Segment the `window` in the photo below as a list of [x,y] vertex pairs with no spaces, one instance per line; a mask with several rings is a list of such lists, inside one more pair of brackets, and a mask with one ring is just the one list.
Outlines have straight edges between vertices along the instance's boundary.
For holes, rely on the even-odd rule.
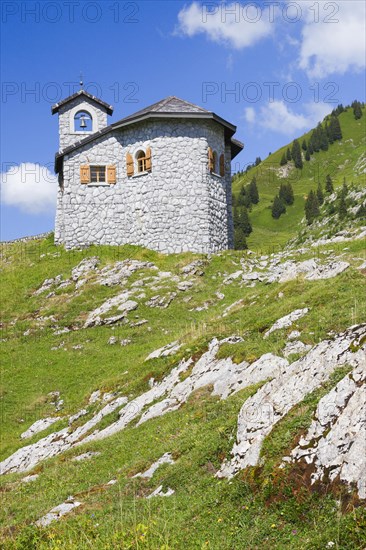
[[85,111],[79,111],[75,114],[74,119],[74,131],[77,132],[92,132],[93,128],[93,124],[92,117],[89,112]]
[[151,172],[152,160],[151,155],[151,151],[150,147],[146,147],[146,152],[141,149],[137,151],[134,157],[129,153],[126,154],[126,160],[127,176],[130,177],[134,176],[135,169],[137,174],[144,174],[147,172]]
[[138,151],[136,155],[137,165],[137,171],[138,173],[145,172],[146,170],[146,159],[145,152],[143,151]]
[[216,176],[220,175],[221,177],[225,176],[225,158],[223,154],[221,154],[219,158],[217,151],[215,151],[210,147],[208,147],[208,171]]
[[105,183],[106,181],[106,167],[104,166],[90,166],[90,182],[93,183]]
[[80,168],[80,183],[85,184],[116,184],[116,165],[110,165],[106,166],[104,165],[81,165]]

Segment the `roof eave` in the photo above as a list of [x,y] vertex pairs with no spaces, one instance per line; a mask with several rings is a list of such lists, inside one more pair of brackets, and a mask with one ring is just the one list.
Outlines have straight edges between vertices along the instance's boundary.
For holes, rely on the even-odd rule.
[[51,107],[51,111],[52,115],[58,112],[61,107],[74,99],[75,99],[84,95],[84,96],[105,108],[108,115],[113,115],[113,106],[108,104],[105,102],[83,90],[80,91],[73,94],[67,98],[55,104]]
[[[242,150],[244,146],[242,143],[240,147],[234,145],[234,155],[233,152],[233,144],[232,137],[236,131],[236,127],[224,119],[212,112],[202,113],[157,113],[148,113],[134,117],[134,116],[129,117],[116,122],[97,132],[75,143],[56,154],[56,158],[61,160],[61,167],[62,165],[62,159],[64,155],[74,151],[83,146],[93,141],[99,137],[117,129],[142,122],[148,119],[172,119],[177,118],[213,120],[223,126],[225,130],[225,139],[231,141],[232,153],[232,159]],[[58,174],[56,167],[60,168],[60,162],[56,160],[55,165],[55,170]],[[239,144],[240,144],[237,140],[233,140]]]

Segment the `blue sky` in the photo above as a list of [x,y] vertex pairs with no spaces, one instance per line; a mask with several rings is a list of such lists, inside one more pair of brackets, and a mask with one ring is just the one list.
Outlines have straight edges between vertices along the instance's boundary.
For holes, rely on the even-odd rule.
[[263,157],[312,127],[339,103],[348,104],[355,98],[364,101],[365,77],[365,4],[361,1],[318,2],[314,1],[253,2],[109,1],[41,1],[15,2],[2,0],[2,81],[1,122],[2,194],[1,239],[5,240],[52,230],[54,222],[56,181],[53,175],[53,157],[58,148],[58,115],[51,117],[51,105],[78,89],[79,74],[81,70],[86,89],[114,106],[113,122],[169,95],[174,95],[201,105],[237,125],[236,137],[245,143],[245,150],[235,159],[234,172],[259,156]]

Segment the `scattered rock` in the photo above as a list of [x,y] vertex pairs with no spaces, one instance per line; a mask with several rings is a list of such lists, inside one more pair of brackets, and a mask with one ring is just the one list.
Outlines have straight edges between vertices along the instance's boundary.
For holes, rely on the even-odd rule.
[[268,331],[264,334],[264,338],[268,338],[271,333],[275,331],[290,327],[293,323],[301,318],[308,313],[309,309],[307,307],[302,309],[298,309],[276,321]]
[[155,497],[167,497],[172,495],[176,492],[173,489],[169,488],[164,492],[163,490],[163,486],[161,484],[158,488],[153,491],[150,495],[145,498],[149,499]]
[[156,295],[146,302],[146,305],[149,307],[155,308],[155,307],[164,309],[168,308],[173,299],[177,296],[175,292],[171,292],[164,296]]
[[93,404],[99,400],[100,400],[101,395],[101,391],[100,390],[96,390],[96,391],[92,393],[89,399],[89,404]]
[[129,339],[121,339],[120,341],[120,345],[122,346],[126,346],[131,343],[131,340]]
[[[131,323],[130,322],[130,327],[138,327],[143,325],[149,322],[147,321],[149,320],[143,319],[137,322]],[[130,339],[129,341],[127,340],[121,340],[121,345],[125,345],[127,344],[122,344],[122,341],[125,342],[130,343]]]
[[204,261],[200,260],[197,260],[181,268],[181,273],[185,275],[192,276],[194,275],[199,276],[203,276],[204,272],[200,268],[204,266]]
[[87,411],[86,409],[82,409],[73,415],[69,417],[68,424],[70,425],[77,420],[83,416],[87,415]]
[[77,345],[73,345],[72,348],[72,349],[77,350],[83,349],[84,346],[81,344],[75,344]]
[[243,275],[243,271],[241,270],[239,270],[227,276],[224,280],[224,284],[228,284],[237,279]]
[[132,274],[138,270],[145,269],[157,269],[152,262],[144,262],[136,260],[126,259],[126,260],[117,262],[112,265],[106,267],[101,270],[99,275],[95,283],[105,286],[113,286],[121,284],[125,282]]
[[65,502],[55,507],[48,513],[44,516],[35,522],[36,526],[44,527],[48,525],[52,522],[59,519],[63,516],[71,512],[75,508],[80,506],[82,502],[75,501],[73,497],[69,497]]
[[158,468],[163,464],[174,464],[174,459],[173,461],[172,456],[170,453],[166,453],[151,465],[149,469],[142,473],[139,473],[133,476],[134,478],[141,477],[149,479],[153,477],[153,475]]
[[77,282],[84,275],[89,274],[90,271],[95,271],[100,261],[98,257],[91,257],[89,258],[84,258],[77,266],[72,269],[71,277],[72,281]]
[[86,460],[88,460],[101,454],[100,452],[96,452],[90,451],[74,457],[71,460],[76,462],[80,462]]
[[40,432],[48,428],[53,424],[62,418],[60,417],[47,417],[49,418],[42,419],[35,422],[24,432],[20,435],[21,439],[27,439]]
[[190,281],[182,281],[177,285],[177,289],[184,292],[185,291],[189,290],[193,285],[194,284]]
[[39,474],[32,474],[34,475],[29,475],[24,477],[21,481],[23,483],[27,483],[35,481],[39,476]]
[[175,354],[181,347],[183,345],[178,342],[179,341],[175,341],[163,347],[156,350],[149,354],[149,356],[144,360],[147,361],[156,358],[163,357]]
[[225,317],[229,314],[232,309],[238,306],[243,304],[245,300],[241,299],[233,303],[225,308],[222,316]]
[[[84,328],[104,324],[109,325],[125,318],[129,312],[138,308],[138,303],[129,299],[130,294],[128,291],[124,291],[119,294],[107,300],[100,306],[91,312],[84,324]],[[124,313],[120,315],[102,319],[101,316],[107,314],[112,308],[116,308]]]

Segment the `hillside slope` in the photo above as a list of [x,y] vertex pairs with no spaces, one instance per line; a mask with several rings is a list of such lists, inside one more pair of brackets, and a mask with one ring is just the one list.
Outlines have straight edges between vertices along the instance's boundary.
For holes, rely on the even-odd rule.
[[[257,166],[241,176],[234,178],[233,185],[233,193],[237,195],[242,185],[247,185],[255,175],[260,197],[259,205],[253,205],[250,217],[254,232],[248,237],[247,242],[250,249],[266,251],[282,247],[289,239],[294,237],[299,229],[304,213],[305,198],[311,189],[316,190],[319,181],[324,187],[327,174],[331,175],[335,187],[342,185],[345,177],[348,184],[366,185],[366,112],[364,108],[362,118],[356,121],[352,109],[345,111],[338,116],[341,127],[343,137],[341,141],[335,141],[327,151],[320,151],[312,156],[310,161],[305,161],[302,169],[296,169],[293,162],[281,167],[280,162],[282,156],[291,145],[291,143],[272,154]],[[280,183],[292,183],[295,197],[294,205],[287,208],[287,212],[278,219],[273,219],[271,215],[271,204],[279,189]],[[305,138],[308,143],[311,132],[298,137],[300,145]]]
[[187,254],[165,256],[136,247],[97,247],[69,252],[53,245],[52,238],[2,246],[2,374],[1,381],[2,433],[0,463],[2,500],[0,540],[3,548],[56,548],[243,549],[324,548],[361,549],[365,547],[364,408],[366,321],[364,226],[326,243],[306,235],[308,243],[270,255],[230,251],[210,257]]

